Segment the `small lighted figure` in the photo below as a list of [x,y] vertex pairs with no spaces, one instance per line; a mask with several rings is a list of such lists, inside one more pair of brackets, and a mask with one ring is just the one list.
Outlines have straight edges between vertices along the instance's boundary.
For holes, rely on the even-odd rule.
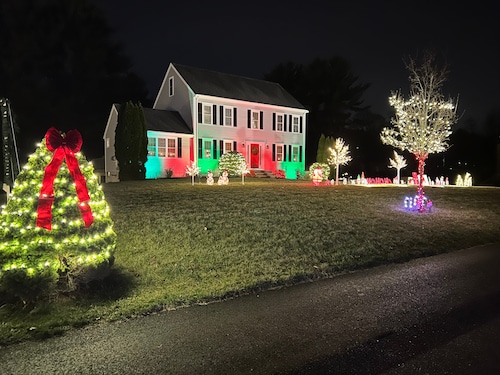
[[312,180],[314,185],[317,186],[323,181],[323,172],[321,168],[316,168],[315,170],[314,168]]
[[218,185],[227,185],[229,181],[228,176],[228,171],[226,170],[224,170],[222,174],[222,175],[219,176],[218,181]]
[[214,184],[214,180],[212,171],[209,170],[207,176],[207,185],[212,185]]

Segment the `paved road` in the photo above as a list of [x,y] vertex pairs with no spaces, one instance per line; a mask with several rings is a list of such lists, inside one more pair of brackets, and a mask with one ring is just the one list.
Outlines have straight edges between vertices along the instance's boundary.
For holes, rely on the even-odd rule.
[[343,275],[330,279],[243,297],[230,301],[186,308],[122,322],[98,324],[69,332],[63,336],[39,342],[27,342],[0,349],[0,374],[324,374],[500,374],[500,243],[437,256]]

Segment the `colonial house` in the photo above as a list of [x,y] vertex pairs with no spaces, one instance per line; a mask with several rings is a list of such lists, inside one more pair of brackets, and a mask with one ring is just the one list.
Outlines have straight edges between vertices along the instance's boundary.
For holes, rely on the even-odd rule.
[[[305,171],[305,142],[307,109],[278,84],[171,63],[168,68],[152,109],[144,108],[148,140],[148,158],[146,164],[146,179],[164,178],[168,175],[175,177],[185,176],[186,168],[193,161],[201,170],[204,175],[210,170],[218,174],[218,160],[224,153],[232,151],[240,152],[245,158],[250,170],[275,172],[284,171],[286,178],[296,178],[297,172]],[[106,183],[119,181],[118,176],[119,167],[114,154],[114,141],[119,107],[115,104],[111,109],[104,135]]]

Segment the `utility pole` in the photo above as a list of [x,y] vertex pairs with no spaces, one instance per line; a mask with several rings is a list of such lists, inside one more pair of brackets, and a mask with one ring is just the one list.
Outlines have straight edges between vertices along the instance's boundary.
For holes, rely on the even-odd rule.
[[19,154],[17,144],[11,107],[8,99],[4,98],[0,98],[0,104],[2,132],[2,145],[3,167],[3,189],[7,194],[7,199],[14,184],[16,178],[20,171]]

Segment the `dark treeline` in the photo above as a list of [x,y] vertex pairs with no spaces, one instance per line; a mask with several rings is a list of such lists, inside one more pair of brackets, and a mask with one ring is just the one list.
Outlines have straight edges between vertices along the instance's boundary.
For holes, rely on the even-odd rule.
[[0,96],[9,99],[16,118],[22,160],[26,161],[27,155],[35,150],[35,144],[41,140],[49,127],[54,126],[63,132],[75,128],[81,132],[84,140],[83,151],[89,159],[101,156],[103,152],[103,133],[111,105],[131,100],[146,104],[147,90],[144,82],[132,70],[131,62],[122,52],[122,48],[112,41],[112,32],[104,15],[94,4],[86,0],[69,0],[65,1],[51,0],[3,0],[0,5]]

